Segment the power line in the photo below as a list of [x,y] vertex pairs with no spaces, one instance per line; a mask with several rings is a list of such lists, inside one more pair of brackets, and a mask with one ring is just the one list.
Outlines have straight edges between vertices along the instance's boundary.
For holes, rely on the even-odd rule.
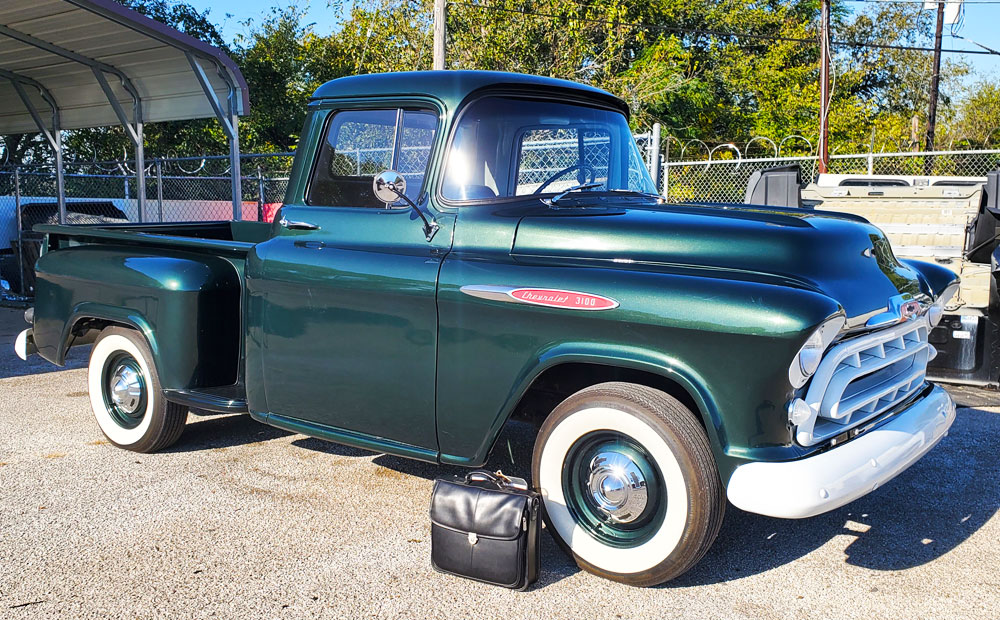
[[[924,0],[838,0],[844,2],[860,4],[869,4],[873,5],[882,4],[925,4]],[[972,1],[966,0],[930,0],[936,3],[939,2],[946,4],[983,5],[993,5],[1000,4],[1000,0],[976,0]]]
[[[652,26],[630,22],[611,21],[531,11],[449,0],[448,5],[468,7],[475,9],[553,19],[567,19],[572,21],[604,25],[629,27],[646,30],[746,39],[817,44],[819,39],[747,33],[738,33],[705,29],[664,26]],[[933,52],[935,48],[917,46],[869,43],[860,43],[844,41],[831,41],[833,45],[842,47],[861,48],[890,49],[909,51]],[[942,49],[941,52],[948,53],[979,55],[993,55],[988,51],[952,49]],[[874,0],[878,1],[902,1],[900,0]],[[1000,5],[1000,0],[995,1]]]

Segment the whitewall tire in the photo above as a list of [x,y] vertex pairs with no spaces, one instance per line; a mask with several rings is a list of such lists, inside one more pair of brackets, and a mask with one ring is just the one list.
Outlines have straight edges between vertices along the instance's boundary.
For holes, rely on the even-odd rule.
[[542,493],[548,527],[558,543],[572,555],[581,568],[614,580],[638,586],[656,585],[684,573],[696,564],[715,540],[724,513],[725,498],[705,432],[693,413],[668,394],[645,386],[623,383],[605,383],[586,388],[563,401],[543,423],[536,441],[532,464],[533,484]]
[[182,434],[187,415],[187,409],[164,399],[151,352],[143,337],[135,330],[119,327],[110,327],[102,331],[92,349],[88,371],[88,386],[92,409],[100,429],[110,442],[119,447],[138,452],[152,452],[166,448],[176,442]]

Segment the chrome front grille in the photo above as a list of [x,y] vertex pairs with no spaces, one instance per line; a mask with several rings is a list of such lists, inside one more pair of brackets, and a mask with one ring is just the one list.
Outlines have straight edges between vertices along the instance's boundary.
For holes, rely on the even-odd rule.
[[800,444],[814,445],[879,416],[918,391],[925,383],[926,366],[934,351],[928,342],[929,325],[925,314],[914,319],[889,328],[851,338],[836,344],[827,351],[819,367],[809,383],[804,399],[816,415],[796,428],[796,437]]

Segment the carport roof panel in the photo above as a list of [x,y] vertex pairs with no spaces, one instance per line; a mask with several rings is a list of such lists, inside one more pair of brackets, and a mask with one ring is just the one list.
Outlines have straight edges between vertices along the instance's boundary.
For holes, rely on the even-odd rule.
[[[91,67],[25,41],[40,41],[102,63],[121,72],[132,82],[142,101],[142,121],[149,122],[215,117],[215,113],[186,56],[188,52],[199,59],[216,95],[223,105],[230,90],[220,71],[237,87],[236,101],[238,114],[245,114],[249,108],[247,84],[235,63],[221,50],[129,9],[111,0],[3,0],[0,4],[0,24],[16,35],[0,34],[0,69],[37,82],[48,90],[59,107],[62,130],[118,124],[118,118],[95,77]],[[0,77],[0,134],[35,132],[37,128],[10,81]],[[132,119],[132,99],[117,77],[109,73],[107,78],[117,99]],[[49,108],[36,89],[26,86],[26,91],[47,124],[49,119]]]

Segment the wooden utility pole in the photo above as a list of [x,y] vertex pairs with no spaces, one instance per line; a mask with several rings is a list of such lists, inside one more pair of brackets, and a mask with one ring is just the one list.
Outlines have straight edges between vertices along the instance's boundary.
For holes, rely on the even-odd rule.
[[925,147],[925,151],[933,151],[935,147],[936,116],[938,99],[941,62],[942,36],[944,20],[945,2],[940,0],[937,4],[937,14],[933,63],[933,70],[930,89],[928,115],[928,127]]
[[829,127],[830,84],[830,0],[822,0],[821,8],[820,87],[820,125],[818,171],[822,173],[828,172],[829,152],[828,141]]
[[446,0],[434,0],[433,15],[433,70],[445,70],[446,31]]

